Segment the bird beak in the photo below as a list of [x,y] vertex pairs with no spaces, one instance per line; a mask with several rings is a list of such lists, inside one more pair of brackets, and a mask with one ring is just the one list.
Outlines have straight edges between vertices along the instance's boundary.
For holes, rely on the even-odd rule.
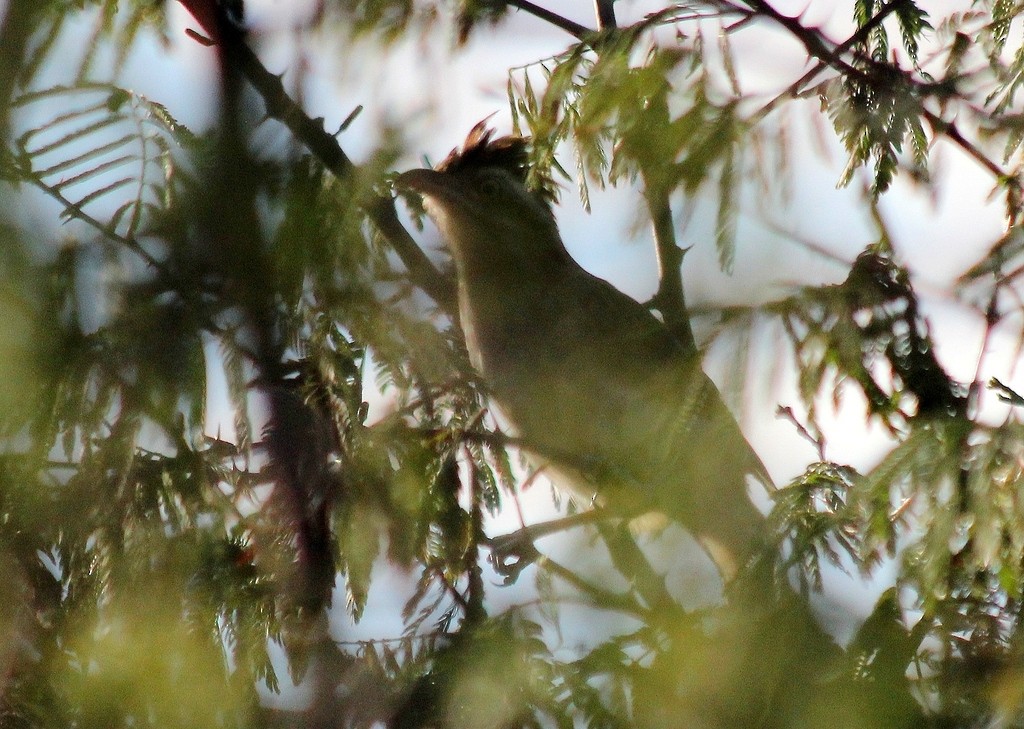
[[430,169],[415,169],[399,175],[395,180],[395,186],[400,191],[410,191],[422,197],[428,213],[433,217],[443,211],[450,212],[455,209],[462,209],[466,207],[466,192],[462,187],[458,178],[448,174]]
[[401,190],[409,190],[425,196],[440,196],[451,186],[446,181],[444,174],[430,169],[415,169],[399,175],[395,180],[396,187]]

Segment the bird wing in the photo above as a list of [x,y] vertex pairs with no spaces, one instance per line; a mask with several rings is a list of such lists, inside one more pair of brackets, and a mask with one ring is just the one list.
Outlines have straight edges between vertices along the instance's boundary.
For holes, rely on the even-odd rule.
[[699,353],[686,351],[666,327],[643,306],[605,281],[579,269],[550,293],[563,299],[552,307],[564,313],[546,338],[555,348],[561,371],[545,375],[562,378],[566,394],[553,393],[556,403],[575,402],[578,412],[555,418],[556,438],[564,443],[567,431],[575,434],[571,448],[592,455],[605,479],[621,486],[621,495],[607,483],[595,486],[597,491],[632,507],[655,507],[678,519],[699,537],[703,534],[733,550],[741,551],[760,534],[764,519],[749,501],[746,475],[753,475],[769,487],[772,479],[746,440],[712,380],[702,371]]

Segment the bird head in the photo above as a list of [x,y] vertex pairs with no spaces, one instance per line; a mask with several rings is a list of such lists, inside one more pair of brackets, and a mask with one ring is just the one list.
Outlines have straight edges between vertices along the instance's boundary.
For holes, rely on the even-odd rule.
[[527,140],[521,137],[507,136],[493,139],[493,132],[481,121],[470,132],[461,149],[454,150],[435,169],[415,169],[399,175],[396,180],[397,189],[415,192],[423,198],[425,210],[441,231],[459,266],[471,265],[477,257],[529,257],[562,248],[551,206],[552,194],[527,188],[528,159]]

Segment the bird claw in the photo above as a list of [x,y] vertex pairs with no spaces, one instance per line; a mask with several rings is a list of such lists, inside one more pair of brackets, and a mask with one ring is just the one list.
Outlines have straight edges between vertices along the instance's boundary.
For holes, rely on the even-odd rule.
[[515,532],[494,538],[490,542],[490,551],[489,560],[495,572],[503,578],[503,585],[507,586],[515,583],[522,571],[542,557],[534,545],[528,529],[521,529]]

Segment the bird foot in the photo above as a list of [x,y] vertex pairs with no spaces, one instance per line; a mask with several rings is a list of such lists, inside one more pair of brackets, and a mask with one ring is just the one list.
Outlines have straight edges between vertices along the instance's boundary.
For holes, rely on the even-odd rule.
[[489,560],[496,573],[502,576],[504,586],[515,583],[522,571],[542,557],[541,553],[535,547],[533,541],[533,535],[528,526],[508,534],[490,539],[490,553]]

